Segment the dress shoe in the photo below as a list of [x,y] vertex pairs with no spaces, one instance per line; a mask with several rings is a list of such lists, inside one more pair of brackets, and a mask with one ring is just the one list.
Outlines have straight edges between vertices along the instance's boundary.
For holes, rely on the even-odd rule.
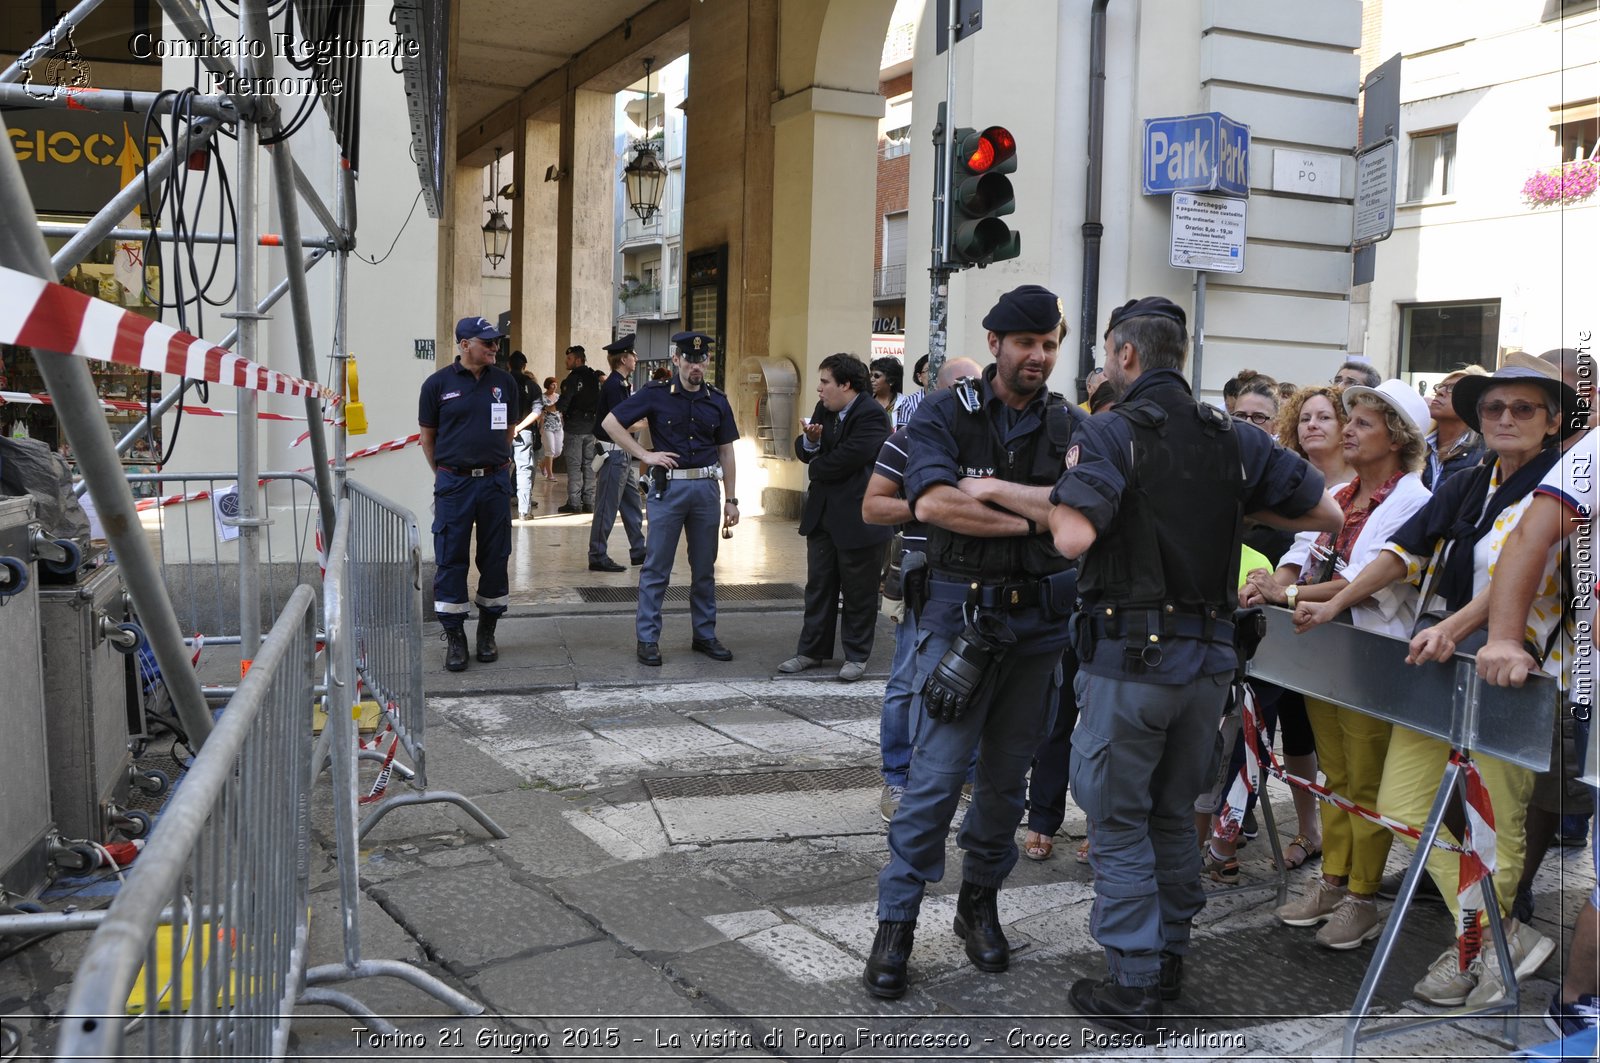
[[646,555],[641,553],[642,554],[634,554],[630,556],[630,564],[636,567],[641,566],[645,563]]
[[863,975],[863,983],[868,992],[877,997],[888,999],[897,999],[905,994],[908,984],[907,966],[914,940],[915,921],[880,921]]
[[565,503],[558,507],[558,512],[565,514],[574,514],[582,512],[582,507],[573,505],[569,503]]
[[662,665],[662,658],[659,651],[658,643],[638,641],[636,651],[636,656],[640,663],[653,667]]
[[1161,1001],[1173,1001],[1180,999],[1183,975],[1183,956],[1164,950],[1161,955],[1160,973],[1158,987]]
[[464,671],[468,664],[468,652],[466,635],[464,629],[458,628],[444,630],[444,636],[447,646],[445,662],[445,666],[449,671],[456,672]]
[[691,645],[692,651],[704,654],[714,660],[721,661],[728,661],[733,659],[733,654],[715,637],[708,639],[694,639]]
[[1107,1029],[1138,1035],[1152,1034],[1161,1027],[1162,1006],[1159,990],[1156,986],[1140,987],[1120,985],[1111,980],[1079,979],[1069,988],[1069,1000],[1082,1016]]
[[481,615],[476,631],[476,657],[479,662],[492,663],[498,659],[498,651],[495,635],[498,616]]
[[626,568],[607,557],[604,557],[598,560],[589,560],[588,567],[590,571],[595,571],[613,573],[626,571]]
[[582,506],[582,512],[586,514],[591,514],[595,511],[593,505],[587,503]]
[[963,881],[959,892],[953,926],[954,933],[964,941],[966,954],[979,970],[994,973],[1005,971],[1009,967],[1010,948],[999,921],[997,909],[997,889]]

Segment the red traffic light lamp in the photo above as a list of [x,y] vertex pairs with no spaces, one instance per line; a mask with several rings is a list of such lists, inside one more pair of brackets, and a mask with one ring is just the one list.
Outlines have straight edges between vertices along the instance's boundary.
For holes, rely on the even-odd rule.
[[1014,187],[1006,175],[1016,170],[1016,142],[1011,133],[1002,126],[991,126],[980,131],[964,127],[955,130],[955,157],[950,186],[951,204],[950,267],[983,266],[1020,256],[1020,236],[999,219],[1015,211]]

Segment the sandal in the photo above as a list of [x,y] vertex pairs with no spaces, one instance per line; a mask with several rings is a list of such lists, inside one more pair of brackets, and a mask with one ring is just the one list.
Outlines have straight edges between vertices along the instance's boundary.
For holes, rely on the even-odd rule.
[[1091,861],[1089,859],[1090,843],[1087,837],[1077,848],[1075,854],[1076,861],[1081,864],[1087,864]]
[[[1297,834],[1284,849],[1283,858],[1286,870],[1293,870],[1322,855],[1322,850],[1320,846],[1314,848],[1305,834]],[[1301,860],[1293,860],[1289,851],[1297,847],[1302,854]]]
[[1042,861],[1050,859],[1053,854],[1053,840],[1038,832],[1030,831],[1026,835],[1023,848],[1023,855],[1033,861]]
[[1203,865],[1202,870],[1212,880],[1228,885],[1237,884],[1240,877],[1240,866],[1236,857],[1221,857],[1211,850],[1208,843],[1202,854]]

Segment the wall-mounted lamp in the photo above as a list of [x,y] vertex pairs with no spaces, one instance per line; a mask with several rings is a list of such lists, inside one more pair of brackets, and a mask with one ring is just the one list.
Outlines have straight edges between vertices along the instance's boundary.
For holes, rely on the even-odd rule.
[[553,164],[548,166],[544,176],[545,182],[558,182],[565,179],[568,175],[568,170]]

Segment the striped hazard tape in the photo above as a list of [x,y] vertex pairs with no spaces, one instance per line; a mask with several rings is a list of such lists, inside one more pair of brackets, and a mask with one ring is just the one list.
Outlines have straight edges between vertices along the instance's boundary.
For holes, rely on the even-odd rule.
[[[28,404],[53,405],[53,401],[48,394],[5,391],[0,391],[0,405],[13,404]],[[148,409],[146,402],[135,400],[116,400],[102,397],[99,401],[102,409],[109,411],[125,411],[142,412]],[[236,410],[186,404],[181,406],[183,412],[190,415],[220,417],[238,415]],[[260,420],[305,422],[305,415],[295,415],[258,411],[257,416]]]
[[0,343],[28,346],[180,376],[269,393],[338,400],[335,392],[314,382],[274,371],[204,340],[80,292],[13,269],[0,267]]
[[[135,507],[139,512],[174,505],[205,500],[211,497],[212,492],[208,490],[200,490],[138,500]],[[378,454],[404,449],[420,442],[420,433],[395,439],[370,447],[351,452],[346,457],[347,462],[357,460]],[[299,472],[309,472],[312,466],[307,466],[294,471]],[[258,485],[267,481],[259,480]],[[334,463],[330,458],[329,465]]]

